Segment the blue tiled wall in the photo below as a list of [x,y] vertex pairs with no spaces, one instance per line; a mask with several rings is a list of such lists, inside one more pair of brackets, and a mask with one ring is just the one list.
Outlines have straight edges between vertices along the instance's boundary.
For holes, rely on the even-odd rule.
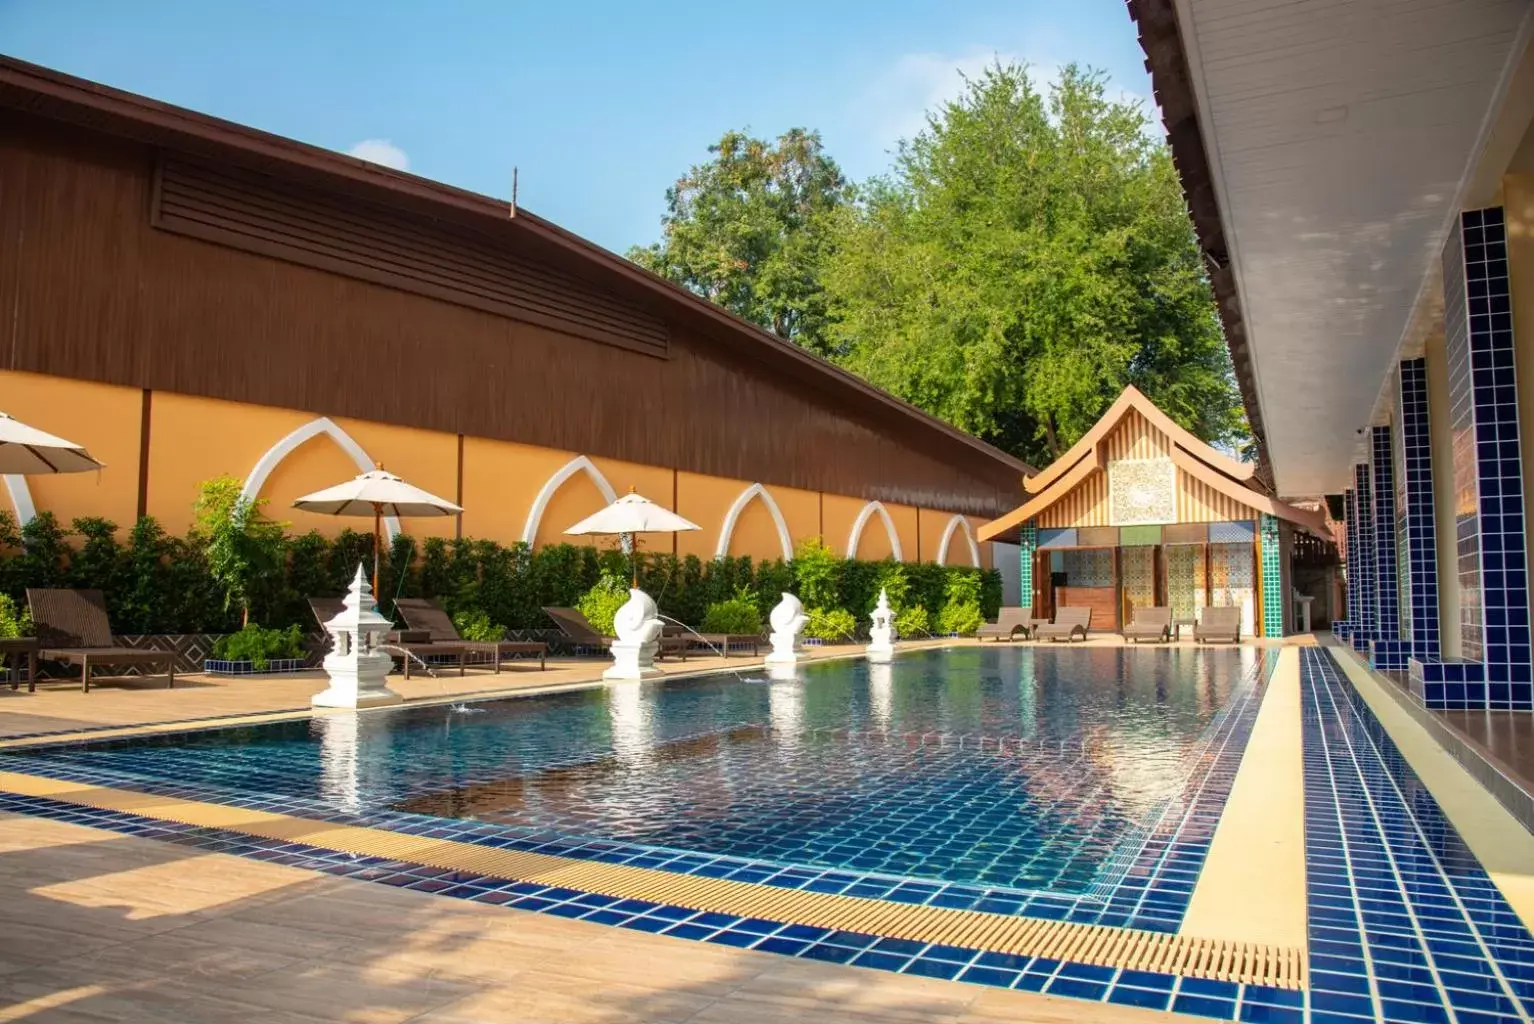
[[1400,524],[1399,541],[1405,555],[1406,570],[1403,576],[1403,634],[1411,643],[1411,657],[1436,660],[1440,654],[1436,532],[1428,405],[1427,375],[1425,358],[1404,361],[1399,365],[1396,425],[1398,433],[1398,483],[1401,501],[1396,513]]
[[1352,625],[1351,643],[1357,651],[1368,652],[1369,643],[1377,636],[1375,554],[1373,518],[1372,477],[1368,463],[1354,465],[1354,509],[1357,521],[1356,546],[1350,553],[1350,580],[1355,571],[1358,578],[1357,595],[1358,605],[1349,611],[1349,620]]
[[1414,689],[1431,708],[1534,709],[1521,454],[1512,317],[1503,211],[1494,208],[1464,213],[1444,249],[1445,333],[1452,412],[1457,552],[1461,607],[1460,630],[1465,662],[1451,664],[1413,659],[1411,670]]
[[1374,527],[1375,631],[1380,639],[1400,639],[1399,589],[1396,535],[1396,491],[1391,432],[1389,425],[1372,427],[1371,450],[1371,478],[1373,505],[1371,515]]
[[1358,545],[1358,529],[1356,495],[1350,487],[1343,493],[1345,537],[1346,548],[1343,559],[1346,576],[1346,620],[1333,623],[1333,630],[1341,639],[1350,641],[1351,636],[1357,629],[1357,617],[1360,613],[1361,599],[1360,593],[1361,579],[1356,560]]

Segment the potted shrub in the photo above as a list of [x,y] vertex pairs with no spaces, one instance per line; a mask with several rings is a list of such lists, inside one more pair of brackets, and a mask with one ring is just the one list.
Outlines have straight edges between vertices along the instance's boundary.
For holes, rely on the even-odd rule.
[[204,671],[217,675],[241,675],[274,674],[302,671],[305,667],[302,632],[296,624],[284,629],[271,629],[249,623],[238,632],[220,637],[213,647],[212,657],[204,661]]

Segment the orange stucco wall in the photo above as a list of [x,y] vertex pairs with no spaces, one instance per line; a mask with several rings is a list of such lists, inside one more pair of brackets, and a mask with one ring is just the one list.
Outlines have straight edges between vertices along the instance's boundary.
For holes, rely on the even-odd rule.
[[[137,489],[142,392],[138,389],[25,373],[0,371],[0,410],[27,424],[83,446],[107,468],[96,472],[27,477],[27,484],[36,510],[53,510],[66,527],[72,518],[95,516],[107,518],[126,528],[137,518]],[[12,512],[8,495],[0,491],[0,506]]]
[[[606,503],[592,473],[600,474],[618,496],[634,489],[697,523],[701,529],[676,536],[675,551],[708,559],[716,554],[731,507],[754,483],[594,457],[551,490],[549,482],[580,454],[470,436],[462,439],[461,494],[458,436],[338,417],[332,422],[361,449],[363,463],[381,465],[428,491],[463,504],[462,534],[510,543],[521,540],[540,493],[549,492],[533,533],[536,546],[575,540],[563,531]],[[20,373],[0,372],[0,408],[35,426],[81,443],[107,465],[100,473],[28,477],[36,508],[53,511],[65,523],[78,516],[102,515],[125,527],[136,517],[140,491],[139,459],[144,393],[134,389]],[[173,533],[184,533],[191,523],[199,483],[222,474],[245,482],[274,445],[317,417],[302,411],[156,392],[151,395],[144,509]],[[327,433],[306,439],[272,467],[260,491],[271,517],[289,523],[293,533],[314,529],[331,536],[346,528],[367,531],[371,521],[321,516],[292,509],[293,499],[356,475],[358,461]],[[765,488],[783,517],[792,547],[818,535],[838,554],[845,553],[853,524],[866,502],[850,497],[769,485]],[[745,503],[725,543],[729,555],[772,560],[784,556],[782,540],[767,503],[759,494]],[[887,504],[905,560],[935,560],[950,513]],[[858,557],[877,560],[893,554],[883,519],[870,517],[855,550]],[[460,528],[459,517],[405,520],[402,527],[415,537],[454,536]],[[968,547],[957,537],[948,552],[951,564],[969,564]],[[672,550],[670,538],[644,538],[646,549]]]
[[[956,527],[949,540],[945,559],[942,549],[942,539],[953,516],[945,513],[923,510],[920,517],[921,557],[924,561],[944,560],[944,564],[966,566],[975,564],[961,527]],[[989,567],[988,556],[990,544],[977,543],[981,557],[980,566]],[[971,537],[981,523],[980,519],[963,517],[970,527]]]

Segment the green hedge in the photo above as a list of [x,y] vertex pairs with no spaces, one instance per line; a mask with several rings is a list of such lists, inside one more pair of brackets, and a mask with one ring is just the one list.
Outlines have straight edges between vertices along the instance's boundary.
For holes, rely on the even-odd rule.
[[[52,586],[101,589],[117,633],[229,633],[240,627],[240,609],[227,607],[223,592],[211,576],[200,538],[169,536],[152,517],[141,518],[123,537],[114,523],[100,518],[75,519],[67,530],[49,513],[41,513],[18,532],[12,516],[0,511],[0,591],[23,603],[26,587]],[[728,557],[711,560],[647,552],[642,555],[639,585],[655,598],[662,613],[697,627],[710,607],[745,591],[756,595],[763,621],[785,591],[797,593],[806,606],[847,609],[864,630],[882,584],[898,609],[921,606],[935,619],[955,584],[961,592],[978,585],[980,609],[994,619],[1001,602],[1000,573],[925,564],[844,560],[812,542],[791,562]],[[531,551],[526,544],[502,545],[491,540],[427,538],[423,543],[402,534],[384,554],[380,571],[381,603],[387,613],[395,596],[437,598],[452,613],[482,613],[494,623],[516,629],[552,627],[541,611],[542,606],[575,606],[606,571],[628,578],[631,564],[621,552],[562,544]],[[332,539],[316,533],[285,537],[284,570],[253,587],[250,620],[267,627],[314,626],[304,598],[343,593],[359,563],[371,564],[372,535],[347,530]]]

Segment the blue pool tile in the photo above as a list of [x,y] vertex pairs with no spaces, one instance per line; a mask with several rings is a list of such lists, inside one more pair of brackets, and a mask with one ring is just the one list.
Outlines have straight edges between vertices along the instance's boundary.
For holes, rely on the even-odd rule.
[[1246,1024],[1303,1024],[1305,1017],[1302,1009],[1243,1002],[1239,1019]]
[[1020,972],[981,966],[969,966],[957,977],[960,981],[1006,988],[1012,986],[1020,976]]
[[911,957],[879,952],[874,950],[867,950],[857,955],[851,963],[855,966],[873,968],[890,971],[899,971],[910,961]]
[[762,935],[728,929],[723,929],[707,937],[705,941],[742,948],[749,947],[762,940]]
[[1108,986],[1103,983],[1056,976],[1044,990],[1046,994],[1098,1001],[1106,994]]
[[817,943],[804,950],[798,955],[803,958],[841,964],[850,962],[854,957],[858,955],[858,951],[850,948],[822,943]]
[[1173,1001],[1172,1008],[1174,1012],[1227,1020],[1235,1019],[1235,1002],[1228,1000],[1211,999],[1198,996],[1178,994]]
[[809,941],[787,939],[774,936],[762,939],[754,948],[762,951],[796,956],[811,945]]
[[1114,986],[1108,996],[1108,1002],[1123,1005],[1128,1005],[1157,1010],[1166,1010],[1172,998],[1170,991],[1157,991],[1136,988],[1120,984]]
[[964,964],[921,956],[912,959],[903,969],[902,973],[949,980],[955,979],[964,968]]

